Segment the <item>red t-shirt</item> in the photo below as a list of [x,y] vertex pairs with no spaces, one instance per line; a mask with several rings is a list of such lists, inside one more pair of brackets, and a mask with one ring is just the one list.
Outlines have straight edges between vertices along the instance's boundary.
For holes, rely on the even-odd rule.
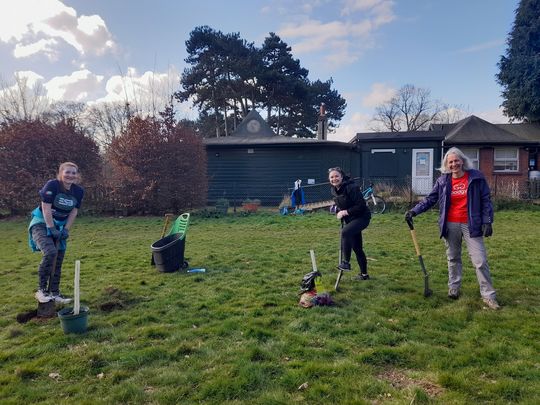
[[451,178],[451,188],[450,205],[447,218],[448,222],[467,223],[468,221],[467,198],[467,192],[469,175],[466,171],[463,176],[459,178]]

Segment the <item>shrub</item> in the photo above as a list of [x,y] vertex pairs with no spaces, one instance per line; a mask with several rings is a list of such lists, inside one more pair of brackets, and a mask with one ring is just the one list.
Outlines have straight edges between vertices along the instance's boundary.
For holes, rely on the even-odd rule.
[[68,121],[61,121],[54,124],[48,124],[41,121],[18,121],[0,127],[0,194],[0,210],[9,215],[26,214],[39,203],[38,191],[48,179],[55,178],[60,163],[67,161],[73,161],[78,165],[83,177],[83,185],[93,183],[101,172],[101,161],[97,144],[82,131]]
[[164,121],[154,118],[143,119],[135,116],[129,123],[127,130],[112,142],[107,153],[107,157],[113,169],[109,180],[111,184],[113,196],[128,213],[135,212],[157,214],[167,211],[178,212],[205,205],[207,195],[206,156],[204,145],[194,132],[181,126],[168,126]]

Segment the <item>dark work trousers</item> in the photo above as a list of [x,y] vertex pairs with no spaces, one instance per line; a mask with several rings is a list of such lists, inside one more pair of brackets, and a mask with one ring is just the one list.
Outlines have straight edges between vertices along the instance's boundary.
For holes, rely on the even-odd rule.
[[[47,230],[45,224],[36,224],[31,228],[32,237],[35,243],[42,253],[42,259],[38,268],[39,284],[39,289],[46,291],[48,287],[50,288],[50,292],[58,295],[61,276],[61,269],[65,253],[65,250],[59,250],[57,255],[56,255],[57,251],[53,238],[47,235]],[[50,286],[48,283],[52,268],[53,263],[55,256],[56,258],[56,267]]]
[[341,244],[343,259],[345,261],[350,262],[351,256],[351,251],[354,251],[360,268],[360,272],[367,275],[367,259],[363,249],[362,231],[369,226],[370,218],[359,217],[344,225],[341,236]]

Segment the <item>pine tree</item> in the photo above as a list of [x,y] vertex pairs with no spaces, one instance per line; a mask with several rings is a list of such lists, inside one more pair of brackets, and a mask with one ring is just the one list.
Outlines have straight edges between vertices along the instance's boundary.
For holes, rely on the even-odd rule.
[[540,0],[521,0],[517,9],[513,27],[508,37],[506,53],[501,59],[498,65],[501,71],[496,75],[498,83],[503,87],[502,95],[504,99],[502,106],[505,114],[511,119],[524,120],[530,122],[540,122]]

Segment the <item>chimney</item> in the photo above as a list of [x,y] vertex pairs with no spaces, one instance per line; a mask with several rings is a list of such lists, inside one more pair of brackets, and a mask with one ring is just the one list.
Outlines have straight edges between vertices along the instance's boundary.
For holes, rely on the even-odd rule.
[[327,138],[327,124],[326,111],[325,104],[321,102],[320,109],[320,113],[318,118],[317,131],[317,139],[320,140],[326,140]]

